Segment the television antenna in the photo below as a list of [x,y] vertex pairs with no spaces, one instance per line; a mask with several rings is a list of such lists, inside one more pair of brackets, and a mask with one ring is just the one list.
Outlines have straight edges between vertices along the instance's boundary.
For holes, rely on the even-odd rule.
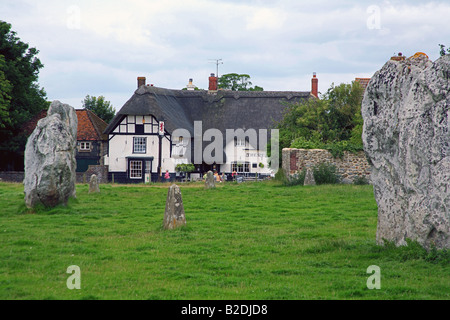
[[215,63],[216,65],[216,77],[220,77],[219,76],[218,68],[219,64],[223,64],[222,59],[209,59],[210,63]]

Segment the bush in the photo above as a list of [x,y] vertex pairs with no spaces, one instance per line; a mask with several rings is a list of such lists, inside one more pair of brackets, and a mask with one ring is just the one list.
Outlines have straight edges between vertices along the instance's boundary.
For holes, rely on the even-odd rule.
[[315,181],[317,185],[324,184],[335,184],[339,183],[340,180],[338,175],[336,172],[336,168],[334,165],[327,163],[320,163],[320,164],[313,167],[313,174]]
[[305,178],[306,174],[306,169],[303,170],[299,173],[293,175],[289,177],[286,176],[283,169],[279,169],[275,176],[275,180],[281,182],[284,186],[288,186],[303,185],[304,183]]
[[334,142],[325,146],[325,150],[326,149],[332,154],[334,158],[342,158],[344,154],[344,151],[348,151],[352,153],[356,153],[363,150],[362,144],[355,144],[351,142],[347,141],[337,141],[339,142]]
[[281,168],[280,167],[275,175],[274,180],[275,180],[284,184],[287,180],[287,178],[285,174],[283,169]]
[[176,169],[177,172],[191,172],[195,170],[195,168],[193,164],[178,164],[175,169]]
[[353,184],[358,185],[368,185],[369,183],[369,182],[365,176],[360,176],[356,177],[353,181]]
[[286,186],[292,186],[299,185],[303,185],[304,183],[305,178],[306,174],[306,169],[304,169],[299,173],[295,174],[289,177],[285,183]]
[[324,149],[325,147],[325,145],[324,144],[317,141],[312,141],[311,139],[307,139],[301,136],[292,141],[290,148],[305,149]]

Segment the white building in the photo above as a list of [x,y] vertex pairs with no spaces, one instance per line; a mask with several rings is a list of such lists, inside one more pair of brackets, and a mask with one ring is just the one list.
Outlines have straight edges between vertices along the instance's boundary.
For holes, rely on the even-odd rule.
[[[138,77],[138,88],[133,95],[118,112],[105,131],[109,138],[107,155],[104,163],[109,166],[109,180],[125,183],[159,181],[168,170],[172,180],[176,175],[176,165],[180,163],[194,163],[195,172],[202,175],[209,170],[216,170],[230,175],[234,171],[242,175],[252,176],[257,175],[269,175],[273,172],[270,168],[266,145],[270,140],[271,130],[282,117],[287,103],[295,103],[314,96],[315,92],[279,91],[239,91],[217,90],[217,78],[212,74],[210,78],[210,90],[194,90],[191,78],[187,90],[172,90],[146,85],[143,77]],[[314,77],[313,90],[317,90],[317,78]]]

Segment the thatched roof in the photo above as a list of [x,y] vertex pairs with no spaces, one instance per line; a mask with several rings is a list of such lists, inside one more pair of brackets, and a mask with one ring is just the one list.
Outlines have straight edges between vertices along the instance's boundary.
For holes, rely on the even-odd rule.
[[220,90],[216,93],[212,94],[205,90],[190,91],[186,90],[173,90],[149,86],[141,86],[123,106],[105,130],[105,134],[110,134],[119,123],[124,115],[153,115],[157,120],[164,118],[166,130],[171,133],[178,128],[186,129],[193,135],[194,121],[202,121],[203,131],[213,128],[219,129],[225,136],[225,129],[272,129],[276,122],[281,120],[286,103],[293,103],[307,99],[311,97],[310,92],[288,91],[230,91]]

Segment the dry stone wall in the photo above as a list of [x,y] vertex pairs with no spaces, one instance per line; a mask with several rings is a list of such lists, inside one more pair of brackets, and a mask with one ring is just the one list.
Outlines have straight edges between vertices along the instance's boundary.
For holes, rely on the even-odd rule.
[[343,183],[353,183],[354,180],[359,177],[363,177],[370,181],[370,166],[363,151],[355,153],[345,151],[342,158],[335,158],[328,150],[318,149],[304,149],[284,148],[282,151],[282,164],[286,175],[293,175],[300,172],[305,168],[311,168],[321,163],[328,163],[336,166],[337,172],[340,176]]

